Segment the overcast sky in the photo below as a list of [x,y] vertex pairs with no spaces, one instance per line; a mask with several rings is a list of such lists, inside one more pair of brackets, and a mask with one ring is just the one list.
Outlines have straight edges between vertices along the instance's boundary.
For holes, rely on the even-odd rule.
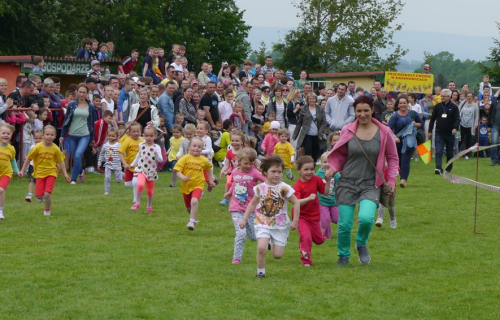
[[[410,31],[418,31],[437,32],[461,35],[480,35],[490,37],[500,38],[500,34],[495,21],[500,22],[500,1],[496,0],[406,0],[401,14],[397,19],[397,23],[403,23],[403,30]],[[295,17],[298,11],[292,4],[299,0],[234,0],[240,9],[245,10],[244,17],[245,21],[251,26],[295,28],[301,20]]]

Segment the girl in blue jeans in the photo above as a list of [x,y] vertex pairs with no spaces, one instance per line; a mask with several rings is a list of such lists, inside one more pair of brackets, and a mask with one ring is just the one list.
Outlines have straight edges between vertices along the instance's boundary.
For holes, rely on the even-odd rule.
[[71,184],[76,184],[78,175],[80,175],[81,182],[84,182],[84,174],[82,170],[82,160],[83,154],[92,139],[93,144],[94,128],[94,123],[97,118],[96,112],[94,106],[87,100],[89,90],[86,84],[78,84],[77,91],[77,99],[69,104],[64,119],[61,135],[60,142],[64,144],[64,139],[67,139],[70,147],[70,153],[73,160],[73,167],[71,179]]

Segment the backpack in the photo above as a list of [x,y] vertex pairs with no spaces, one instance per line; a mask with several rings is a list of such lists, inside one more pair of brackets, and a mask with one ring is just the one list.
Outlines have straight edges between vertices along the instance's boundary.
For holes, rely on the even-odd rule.
[[220,143],[221,145],[222,132],[216,131],[212,131],[212,149],[213,149],[215,153],[221,150]]

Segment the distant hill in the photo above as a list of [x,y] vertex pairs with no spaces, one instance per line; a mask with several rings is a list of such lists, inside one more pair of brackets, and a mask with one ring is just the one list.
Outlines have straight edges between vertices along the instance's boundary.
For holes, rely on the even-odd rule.
[[[409,50],[408,54],[402,58],[413,64],[413,60],[422,61],[424,51],[428,51],[432,54],[436,54],[442,51],[447,51],[454,54],[455,58],[462,60],[470,59],[478,61],[486,59],[489,54],[492,43],[492,39],[488,37],[454,35],[441,33],[410,31],[400,31],[395,34],[394,38],[395,42],[401,44],[402,47]],[[283,39],[290,28],[266,27],[252,27],[249,33],[248,41],[249,41],[253,51],[258,49],[262,40],[266,44],[269,50],[273,43]],[[414,69],[403,70],[405,71],[413,71]]]

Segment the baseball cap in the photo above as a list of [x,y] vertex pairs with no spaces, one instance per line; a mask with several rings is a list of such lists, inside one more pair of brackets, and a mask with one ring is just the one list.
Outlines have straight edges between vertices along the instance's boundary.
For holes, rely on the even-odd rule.
[[198,86],[199,82],[198,80],[192,80],[191,82],[191,86],[194,86],[192,85],[197,84]]
[[281,127],[279,122],[277,121],[272,121],[270,125],[270,129],[280,129],[280,127]]
[[100,65],[100,62],[98,60],[94,60],[91,62],[91,66]]
[[134,83],[138,83],[136,82],[140,79],[137,77],[132,77],[132,81],[133,79]]

